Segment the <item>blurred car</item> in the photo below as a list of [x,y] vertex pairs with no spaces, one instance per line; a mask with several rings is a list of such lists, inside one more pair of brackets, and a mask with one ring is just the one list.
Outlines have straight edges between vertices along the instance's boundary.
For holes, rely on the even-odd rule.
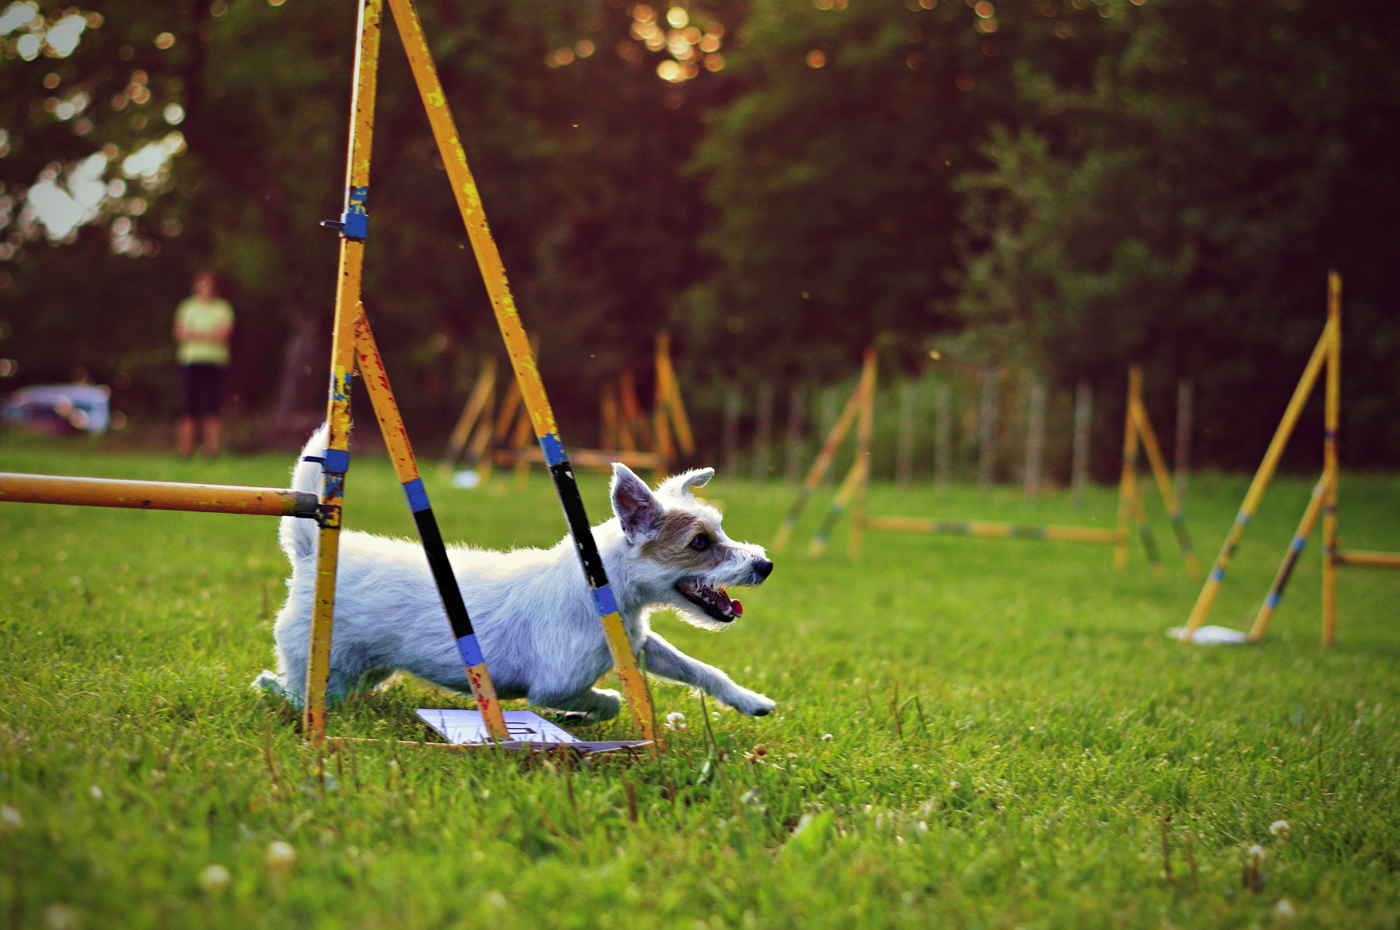
[[110,420],[110,389],[104,385],[82,384],[64,384],[60,385],[34,385],[13,392],[0,401],[0,418],[8,425],[14,425],[54,434],[70,434],[78,432],[101,434],[107,430]]

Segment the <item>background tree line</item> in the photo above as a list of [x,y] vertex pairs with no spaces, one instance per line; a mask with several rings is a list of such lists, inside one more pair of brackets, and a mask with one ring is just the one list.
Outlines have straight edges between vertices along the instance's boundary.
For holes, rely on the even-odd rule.
[[[594,435],[599,383],[626,364],[645,371],[655,330],[669,326],[703,431],[716,433],[724,383],[848,379],[867,343],[881,348],[883,371],[927,375],[935,347],[949,365],[1002,365],[1066,386],[1087,377],[1111,398],[1133,362],[1167,395],[1181,376],[1196,381],[1199,461],[1233,468],[1253,465],[1322,325],[1327,268],[1346,275],[1344,455],[1350,466],[1400,465],[1397,175],[1390,161],[1400,139],[1400,9],[1378,0],[1338,7],[1311,0],[741,0],[649,6],[625,0],[424,0],[420,9],[527,326],[540,334],[542,366],[569,435]],[[0,353],[22,365],[6,385],[69,378],[75,367],[114,387],[129,413],[160,416],[174,407],[170,318],[196,268],[218,268],[239,314],[233,388],[244,411],[267,411],[276,401],[287,339],[328,328],[337,240],[316,223],[340,213],[356,4],[345,0],[226,0],[66,7],[30,0],[0,11],[0,291]],[[500,342],[394,29],[384,31],[365,298],[415,436],[429,449],[444,436],[482,358]],[[62,190],[83,218],[57,242],[30,200]]]

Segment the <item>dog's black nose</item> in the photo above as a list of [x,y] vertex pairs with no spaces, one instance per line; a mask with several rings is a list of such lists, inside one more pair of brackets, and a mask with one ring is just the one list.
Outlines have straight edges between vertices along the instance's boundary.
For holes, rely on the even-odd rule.
[[766,579],[771,573],[774,566],[772,561],[764,559],[755,561],[753,566],[755,573],[762,579]]

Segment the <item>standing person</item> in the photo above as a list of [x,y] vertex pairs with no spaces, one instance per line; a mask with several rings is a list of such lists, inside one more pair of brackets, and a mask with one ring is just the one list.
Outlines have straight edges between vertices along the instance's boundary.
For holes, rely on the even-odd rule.
[[220,443],[220,417],[224,376],[229,362],[228,342],[234,323],[234,314],[230,304],[218,296],[215,276],[210,271],[201,271],[194,276],[192,295],[181,302],[175,314],[174,335],[178,345],[177,359],[180,364],[184,403],[177,431],[178,453],[187,457],[193,454],[195,441],[195,420],[203,421],[203,447],[207,456],[218,456]]

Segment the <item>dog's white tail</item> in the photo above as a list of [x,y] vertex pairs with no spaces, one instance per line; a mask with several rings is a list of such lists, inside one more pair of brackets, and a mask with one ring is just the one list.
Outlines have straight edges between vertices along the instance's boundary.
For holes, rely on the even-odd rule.
[[[327,426],[323,423],[309,439],[293,469],[290,490],[319,494],[322,486],[322,466],[320,462],[306,460],[323,458],[327,447]],[[318,524],[308,518],[282,517],[279,528],[279,541],[294,567],[301,561],[315,556],[318,543]]]

